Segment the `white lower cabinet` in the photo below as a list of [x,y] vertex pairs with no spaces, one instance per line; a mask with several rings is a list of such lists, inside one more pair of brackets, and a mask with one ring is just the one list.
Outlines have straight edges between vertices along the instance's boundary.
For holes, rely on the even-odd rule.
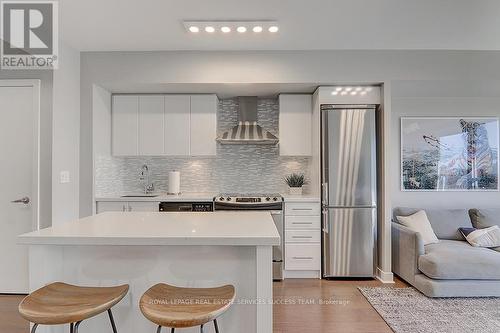
[[285,202],[285,274],[285,278],[319,278],[321,269],[321,227],[320,202]]
[[285,247],[286,259],[285,266],[286,270],[297,270],[318,271],[320,267],[321,263],[321,259],[320,248],[317,244],[294,244],[286,243]]
[[117,212],[117,211],[126,212],[138,211],[139,212],[154,212],[159,210],[159,202],[151,202],[147,201],[137,202],[112,201],[111,201],[96,201],[96,207],[97,213],[100,213],[112,211]]

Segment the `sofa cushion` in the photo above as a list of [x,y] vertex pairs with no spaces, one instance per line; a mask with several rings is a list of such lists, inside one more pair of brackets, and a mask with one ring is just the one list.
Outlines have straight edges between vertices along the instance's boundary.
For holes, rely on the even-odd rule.
[[[460,240],[465,240],[459,230],[460,227],[472,227],[472,226],[467,209],[423,209],[426,213],[434,232],[439,239]],[[394,216],[408,216],[413,214],[422,209],[423,208],[419,208],[398,207],[394,209]],[[396,218],[394,222],[398,222]]]
[[427,276],[434,279],[455,279],[496,280],[500,280],[500,253],[490,249],[474,247],[464,241],[444,240],[438,243],[425,245],[425,254],[420,256],[418,260],[418,267],[421,272]]
[[416,213],[409,216],[397,216],[398,221],[403,225],[415,232],[420,233],[424,245],[440,242],[435,234],[424,210],[421,210]]
[[490,227],[495,225],[500,226],[500,209],[470,209],[469,214],[473,227],[480,229]]
[[[500,209],[491,208],[493,209],[470,209],[469,214],[472,224],[476,228],[481,229],[496,225],[500,226]],[[494,250],[500,252],[500,247],[495,247]]]
[[477,247],[493,248],[500,247],[500,227],[495,225],[491,227],[481,229],[473,228],[460,228],[461,233],[465,237],[467,242],[471,245]]

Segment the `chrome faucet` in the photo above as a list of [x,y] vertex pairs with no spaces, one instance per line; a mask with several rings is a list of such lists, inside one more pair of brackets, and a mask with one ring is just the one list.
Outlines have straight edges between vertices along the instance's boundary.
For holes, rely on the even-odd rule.
[[154,192],[154,184],[151,182],[150,184],[150,174],[148,166],[145,164],[144,164],[141,169],[140,178],[144,185],[144,194],[146,194]]

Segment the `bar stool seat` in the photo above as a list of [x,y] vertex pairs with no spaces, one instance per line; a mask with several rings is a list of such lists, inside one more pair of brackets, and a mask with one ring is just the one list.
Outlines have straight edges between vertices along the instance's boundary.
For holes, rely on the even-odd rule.
[[213,288],[182,288],[160,283],[147,290],[141,298],[139,306],[141,311],[147,319],[161,327],[178,328],[201,326],[213,320],[218,330],[216,319],[230,307],[235,297],[235,288],[231,285]]
[[110,309],[127,295],[129,285],[123,285],[112,287],[86,287],[76,286],[60,282],[56,282],[43,287],[35,291],[23,299],[19,306],[19,312],[23,318],[35,324],[49,325],[70,324],[77,323],[97,315],[108,310],[113,327],[114,325]]

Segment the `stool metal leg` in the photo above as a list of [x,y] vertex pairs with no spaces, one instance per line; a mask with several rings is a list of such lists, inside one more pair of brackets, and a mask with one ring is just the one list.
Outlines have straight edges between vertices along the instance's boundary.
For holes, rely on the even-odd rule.
[[78,333],[79,325],[80,325],[82,321],[79,321],[75,323],[74,328],[74,333]]
[[157,331],[157,333],[161,333],[162,326],[158,326]]
[[70,333],[73,333],[74,328],[74,324],[72,323],[70,323]]
[[171,333],[174,333],[175,332],[175,328],[171,328]]
[[203,323],[200,327],[200,333],[204,333],[204,326]]
[[214,319],[213,322],[214,322],[215,330],[216,333],[219,333],[218,322],[217,324],[217,319]]
[[117,333],[116,325],[115,324],[111,309],[107,309],[112,328],[113,332],[113,333]]
[[32,328],[31,333],[35,333],[36,330],[38,326],[38,324],[34,324]]

